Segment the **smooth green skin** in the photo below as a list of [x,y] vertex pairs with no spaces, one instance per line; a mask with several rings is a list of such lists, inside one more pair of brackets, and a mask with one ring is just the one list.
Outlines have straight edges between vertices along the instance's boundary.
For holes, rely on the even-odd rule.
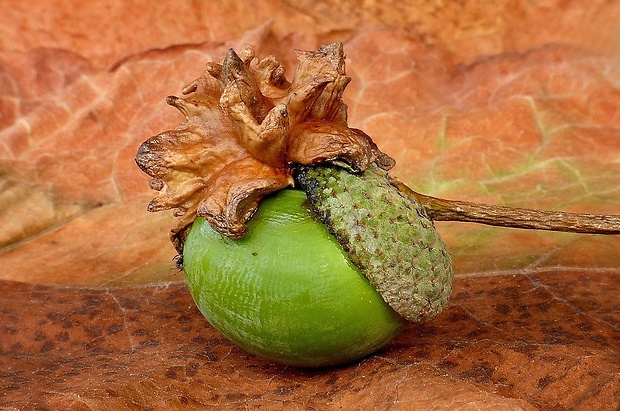
[[183,259],[186,278],[192,295],[200,311],[213,326],[229,339],[249,352],[279,363],[305,367],[324,367],[350,362],[368,355],[389,343],[402,329],[406,322],[388,306],[359,270],[351,262],[339,243],[313,215],[301,190],[281,190],[273,196],[263,200],[259,209],[250,221],[248,234],[241,239],[232,240],[214,231],[204,219],[197,218],[184,245]]

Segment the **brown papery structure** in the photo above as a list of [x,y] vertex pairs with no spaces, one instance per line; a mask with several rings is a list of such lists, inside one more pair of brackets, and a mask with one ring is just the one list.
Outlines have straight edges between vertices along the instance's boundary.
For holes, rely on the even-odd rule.
[[347,107],[342,101],[342,93],[351,79],[345,75],[343,45],[335,42],[311,52],[297,51],[299,64],[290,83],[284,76],[284,68],[273,55],[257,62],[252,48],[245,48],[238,56],[231,48],[222,63],[208,62],[205,72],[182,90],[186,98],[168,97],[167,102],[181,111],[187,119],[180,126],[150,138],[142,144],[136,157],[136,162],[142,170],[153,178],[149,186],[160,193],[148,206],[149,211],[172,209],[179,219],[171,232],[172,243],[180,254],[189,227],[198,215],[207,219],[213,228],[228,237],[237,238],[246,234],[246,223],[264,196],[293,184],[291,164],[315,165],[321,163],[331,163],[346,167],[356,172],[363,172],[373,161],[386,170],[394,165],[393,159],[381,152],[366,134],[347,125]]

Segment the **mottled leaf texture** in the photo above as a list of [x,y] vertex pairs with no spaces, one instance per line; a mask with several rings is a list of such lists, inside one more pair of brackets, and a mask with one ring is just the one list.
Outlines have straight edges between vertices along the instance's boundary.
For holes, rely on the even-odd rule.
[[391,172],[417,191],[435,196],[513,206],[593,213],[620,214],[620,65],[619,56],[620,4],[616,1],[482,1],[436,2],[331,1],[213,2],[165,1],[150,3],[135,0],[88,3],[74,1],[22,2],[6,0],[0,18],[0,410],[186,410],[190,409],[409,410],[616,410],[620,408],[620,237],[529,231],[459,223],[435,223],[453,256],[456,279],[451,306],[428,324],[411,326],[384,350],[364,360],[340,368],[308,371],[275,365],[245,353],[228,342],[200,316],[174,263],[175,251],[167,237],[174,220],[170,214],[145,212],[153,193],[132,159],[142,140],[179,124],[183,117],[164,102],[203,72],[206,62],[223,58],[229,48],[253,47],[260,58],[275,53],[292,74],[296,49],[312,50],[327,42],[343,41],[351,82],[344,94],[350,125],[363,130],[398,164]]

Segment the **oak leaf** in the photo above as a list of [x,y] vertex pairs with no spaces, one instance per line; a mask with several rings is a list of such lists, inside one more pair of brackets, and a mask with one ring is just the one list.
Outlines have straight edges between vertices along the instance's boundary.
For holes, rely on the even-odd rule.
[[[436,224],[454,256],[456,275],[453,305],[429,325],[410,327],[385,351],[350,366],[317,372],[275,366],[241,351],[222,338],[197,312],[174,262],[167,234],[174,217],[144,211],[151,196],[147,179],[132,161],[142,140],[179,124],[183,117],[166,106],[163,96],[180,91],[189,79],[198,77],[207,61],[222,61],[228,49],[253,45],[258,56],[278,55],[285,67],[294,68],[293,48],[310,50],[325,42],[344,41],[351,84],[342,98],[349,107],[349,124],[369,134],[398,164],[392,172],[421,193],[500,204],[582,212],[616,213],[619,207],[618,112],[620,70],[615,53],[620,7],[615,2],[458,2],[418,4],[349,1],[220,5],[213,2],[165,2],[150,9],[135,1],[87,6],[59,0],[36,4],[9,0],[0,18],[0,258],[0,409],[193,409],[211,406],[232,409],[345,409],[357,407],[391,409],[617,409],[620,402],[618,312],[618,238],[534,232],[450,223]],[[133,23],[146,22],[139,31]]]

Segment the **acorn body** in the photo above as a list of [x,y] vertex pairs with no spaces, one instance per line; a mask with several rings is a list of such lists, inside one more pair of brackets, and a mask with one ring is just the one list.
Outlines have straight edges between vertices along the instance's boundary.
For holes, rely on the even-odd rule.
[[279,363],[307,367],[324,367],[353,361],[374,352],[387,344],[404,328],[406,321],[388,306],[360,271],[350,260],[340,245],[309,207],[304,192],[297,190],[283,190],[264,200],[248,224],[248,233],[242,239],[230,239],[217,232],[203,219],[196,219],[184,246],[184,268],[190,291],[200,311],[211,324],[229,339],[247,351]]

